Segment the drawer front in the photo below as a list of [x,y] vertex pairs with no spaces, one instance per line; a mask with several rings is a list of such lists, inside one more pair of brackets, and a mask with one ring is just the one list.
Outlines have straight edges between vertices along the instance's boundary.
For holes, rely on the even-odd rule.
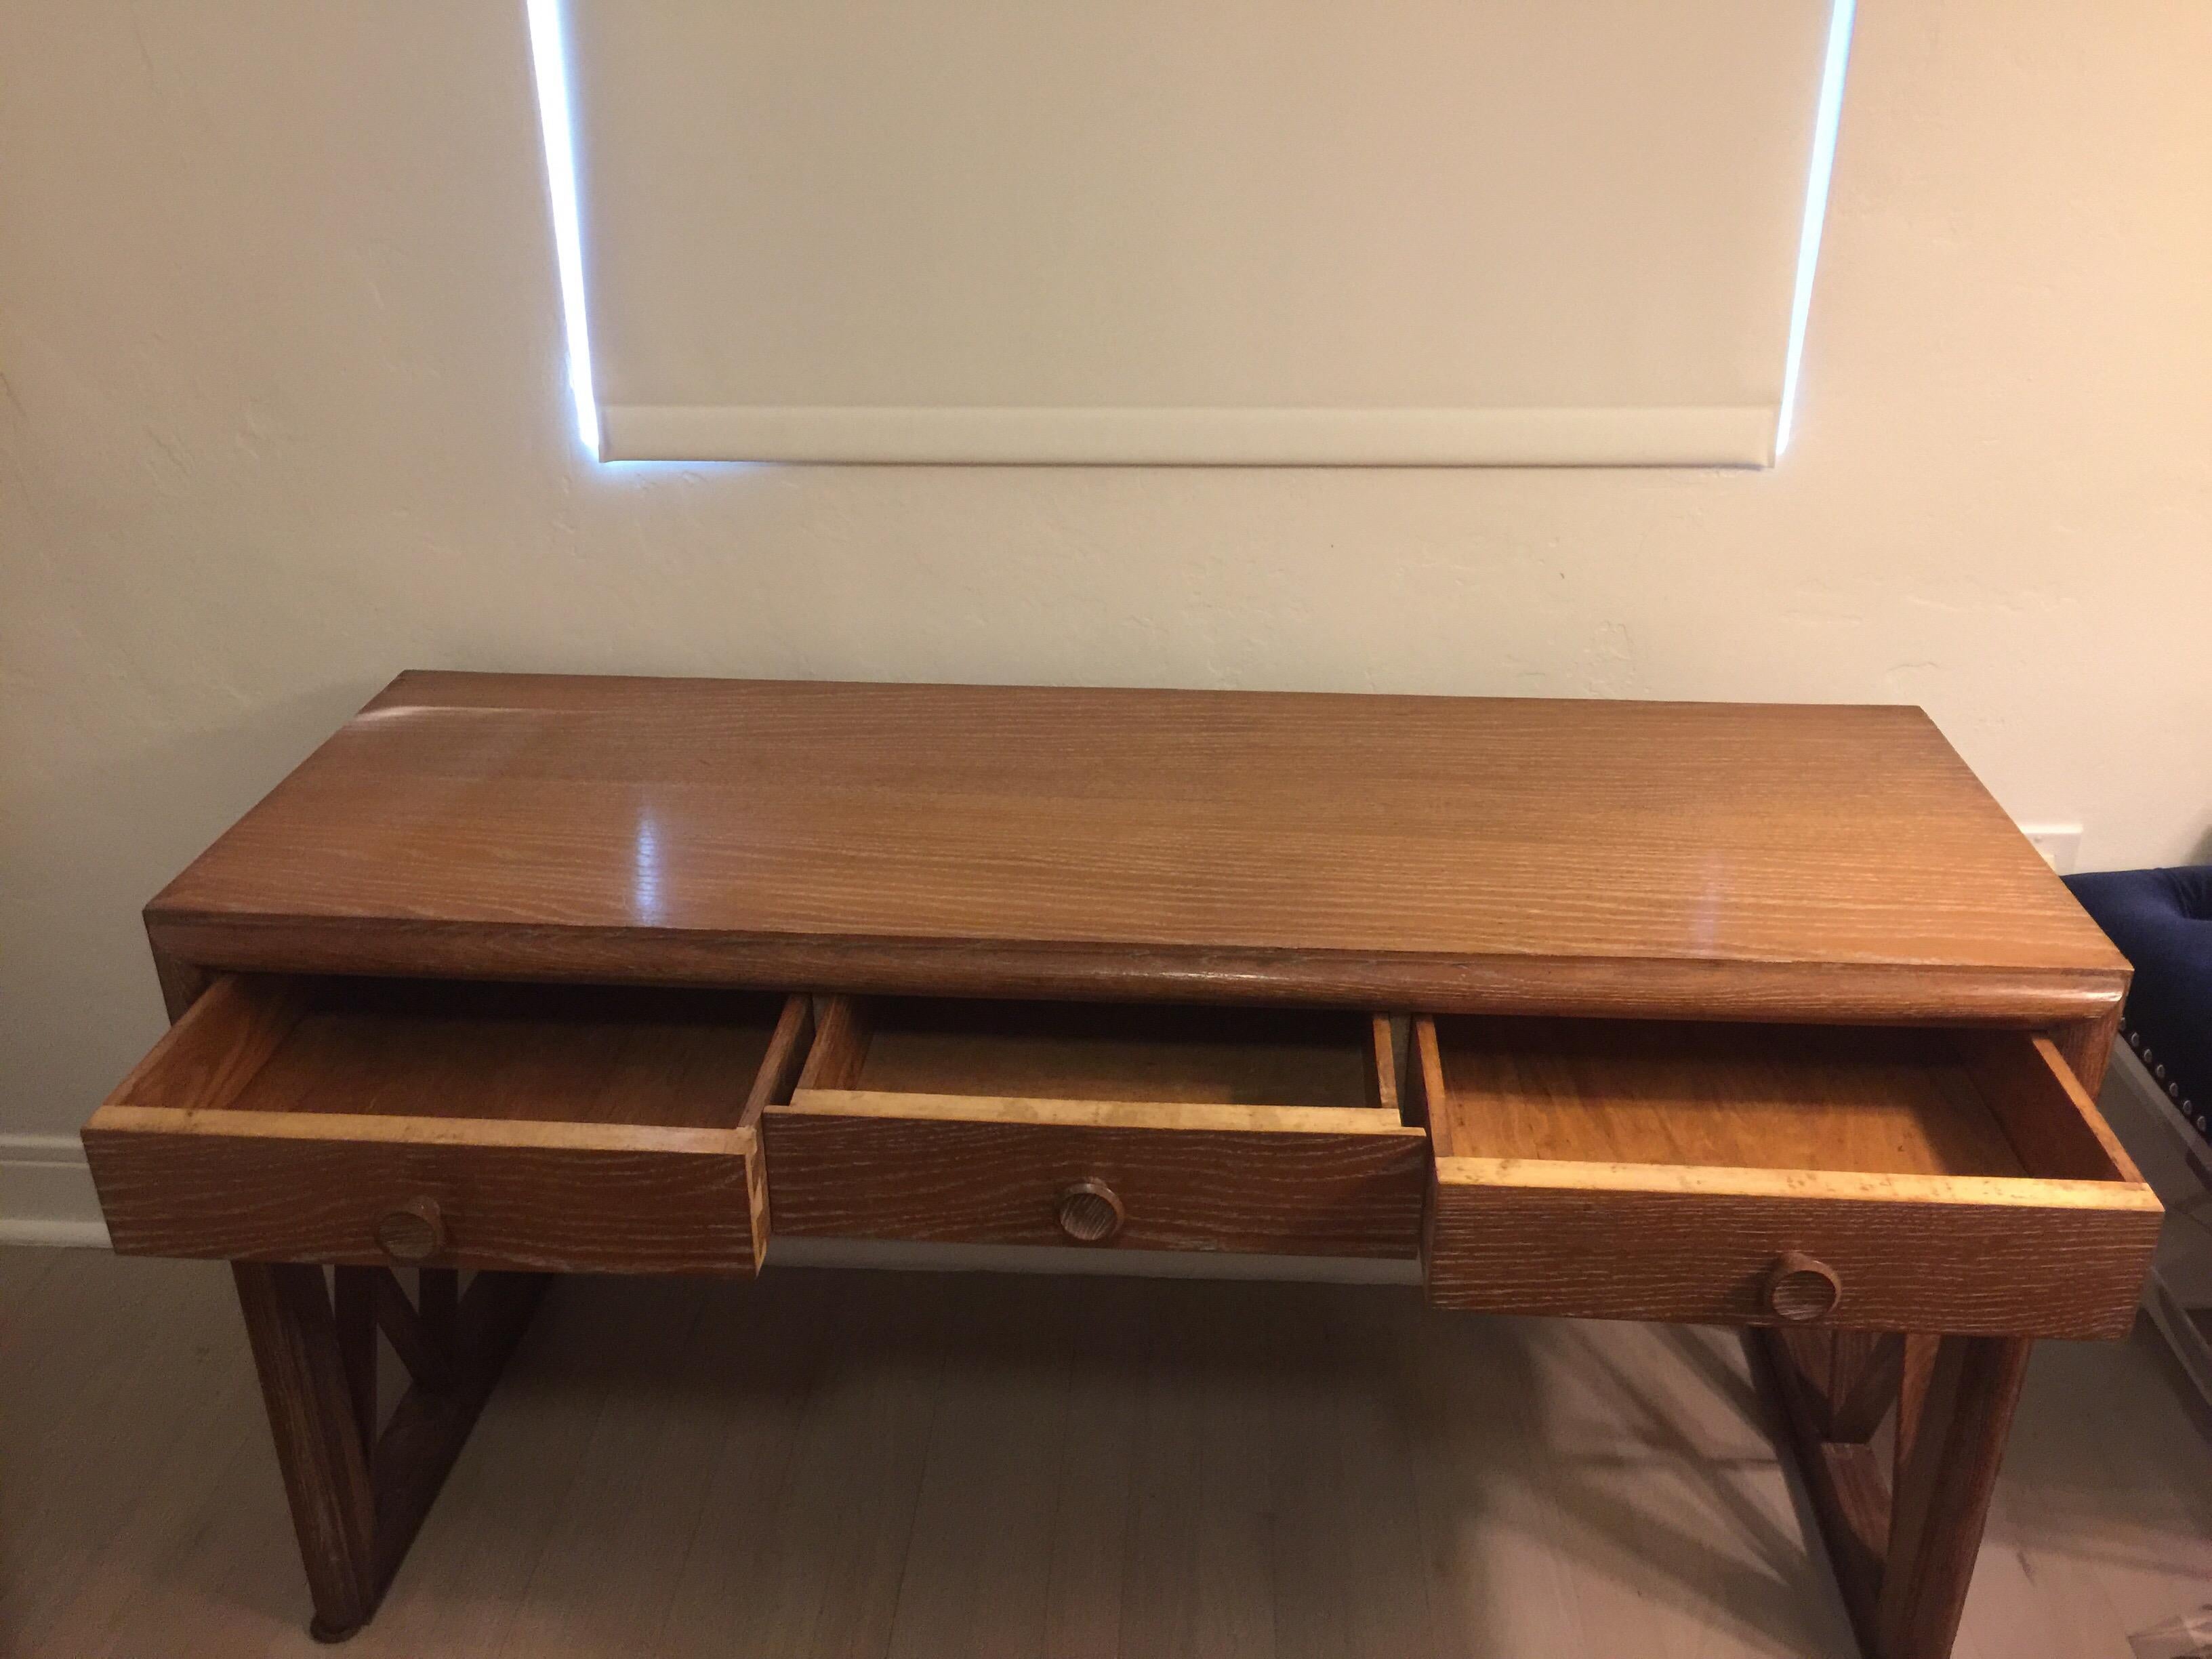
[[456,1136],[432,1141],[372,1138],[389,1131],[385,1124],[311,1125],[313,1133],[270,1133],[270,1125],[244,1125],[233,1133],[202,1123],[186,1133],[125,1111],[88,1130],[84,1138],[114,1249],[125,1254],[265,1261],[621,1273],[752,1272],[764,1243],[765,1209],[752,1200],[760,1176],[755,1131],[702,1132],[690,1143],[617,1139],[549,1145],[542,1133],[501,1142],[507,1124],[455,1124]]
[[1442,1305],[1513,1313],[1737,1325],[1792,1324],[1775,1307],[1818,1308],[1823,1272],[1834,1280],[1833,1308],[1803,1314],[1802,1322],[1844,1328],[2116,1339],[2129,1330],[2159,1229],[2157,1212],[1978,1201],[1955,1190],[1917,1200],[1895,1191],[1857,1190],[1830,1176],[1823,1195],[1784,1181],[1765,1188],[1747,1171],[1713,1171],[1703,1191],[1595,1166],[1553,1179],[1529,1172],[1464,1171],[1441,1161],[1425,1255],[1429,1299]]
[[769,1216],[757,1116],[771,1095],[788,1092],[811,1028],[807,1004],[716,993],[222,978],[193,1006],[87,1126],[83,1140],[115,1249],[124,1253],[261,1261],[625,1273],[751,1272],[764,1251]]
[[792,1106],[769,1109],[765,1121],[771,1206],[778,1234],[993,1243],[1410,1258],[1418,1255],[1427,1157],[1425,1136],[1394,1121],[1358,1129],[1304,1127],[1311,1119],[1353,1115],[1241,1108],[894,1097],[831,1098],[840,1091],[801,1091]]
[[1417,1020],[1413,1080],[1428,1109],[1437,1153],[1425,1249],[1429,1297],[1442,1305],[1508,1312],[1679,1322],[2073,1337],[2118,1337],[2130,1328],[2160,1223],[2159,1206],[2050,1044],[2023,1033],[1805,1032],[1717,1028],[1674,1037],[1644,1027],[1615,1034],[1561,1022],[1457,1022],[1457,1041]]
[[1389,1021],[1349,1013],[830,1000],[797,1091],[762,1119],[772,1210],[779,1234],[963,1243],[1413,1259],[1418,1255],[1427,1165],[1427,1137],[1400,1113],[1395,1052]]

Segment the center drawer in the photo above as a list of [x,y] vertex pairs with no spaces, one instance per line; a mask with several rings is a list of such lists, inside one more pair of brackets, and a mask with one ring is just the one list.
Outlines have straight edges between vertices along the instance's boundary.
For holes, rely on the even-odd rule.
[[2029,1032],[1514,1018],[1422,1018],[1413,1022],[1415,1062],[1408,1088],[1424,1101],[1437,1158],[1425,1273],[1433,1302],[1512,1312],[1699,1322],[1822,1325],[1889,1330],[2110,1338],[2128,1329],[2160,1228],[2160,1206],[2051,1043]]
[[756,1119],[768,1097],[787,1091],[805,1051],[811,1017],[805,1000],[721,990],[228,975],[216,981],[93,1117],[82,1137],[115,1248],[125,1253],[267,1261],[611,1272],[748,1272],[757,1266],[768,1225]]
[[778,1235],[1412,1259],[1419,1254],[1427,1137],[1400,1112],[1397,1053],[1389,1020],[1342,1012],[828,997],[819,1003],[817,1041],[789,1104],[769,1104],[763,1117],[772,1210]]

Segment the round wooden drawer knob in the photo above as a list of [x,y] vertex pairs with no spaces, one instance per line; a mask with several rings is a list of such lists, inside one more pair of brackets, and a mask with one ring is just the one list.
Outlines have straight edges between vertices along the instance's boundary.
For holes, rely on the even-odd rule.
[[1826,1264],[1800,1251],[1784,1253],[1770,1274],[1765,1287],[1765,1303],[1771,1314],[1787,1322],[1806,1322],[1832,1315],[1841,1301],[1842,1288],[1839,1276]]
[[1086,1179],[1072,1185],[1060,1194],[1057,1212],[1058,1225],[1069,1238],[1079,1243],[1099,1243],[1112,1238],[1121,1229],[1127,1214],[1120,1200],[1104,1182]]
[[418,1198],[384,1215],[374,1231],[378,1244],[392,1257],[404,1262],[419,1262],[437,1255],[447,1249],[447,1233],[441,1207],[434,1198]]

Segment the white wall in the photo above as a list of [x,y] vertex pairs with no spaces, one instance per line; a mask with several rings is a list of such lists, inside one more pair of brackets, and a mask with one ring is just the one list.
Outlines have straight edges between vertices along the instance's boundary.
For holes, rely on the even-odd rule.
[[2085,864],[2118,866],[2212,854],[2212,9],[2199,0],[1863,0],[1796,445],[1773,474],[592,469],[570,432],[520,4],[0,0],[0,1133],[70,1133],[160,1025],[137,912],[161,882],[403,665],[1923,702],[2016,817],[2086,821]]

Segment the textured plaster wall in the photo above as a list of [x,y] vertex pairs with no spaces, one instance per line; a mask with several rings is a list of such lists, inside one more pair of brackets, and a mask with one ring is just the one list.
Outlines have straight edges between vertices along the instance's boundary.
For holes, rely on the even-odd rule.
[[2212,9],[2199,0],[1863,0],[1796,446],[1773,474],[592,468],[570,434],[520,3],[301,6],[289,0],[0,0],[0,1132],[70,1131],[159,1028],[137,913],[144,898],[387,677],[405,665],[1923,703],[2016,817],[2086,822],[2086,865],[2212,857]]

